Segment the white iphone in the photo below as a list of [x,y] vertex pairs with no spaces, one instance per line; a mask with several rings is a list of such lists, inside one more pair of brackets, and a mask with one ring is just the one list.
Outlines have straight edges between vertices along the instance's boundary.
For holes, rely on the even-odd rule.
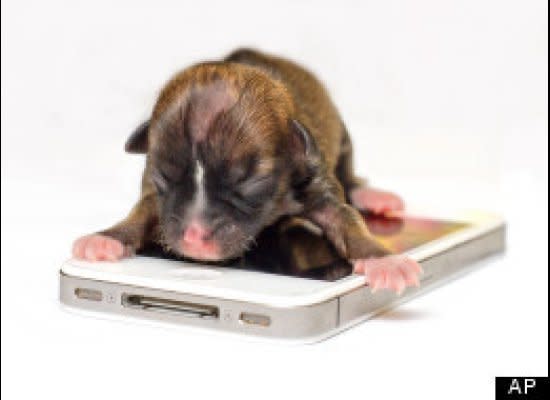
[[440,284],[457,273],[468,270],[472,262],[503,250],[505,245],[505,223],[501,217],[483,213],[463,213],[429,218],[408,216],[401,219],[378,219],[368,222],[371,230],[384,244],[397,253],[403,253],[420,262],[424,270],[419,288],[408,288],[401,296],[384,291],[373,294],[366,285],[364,276],[352,274],[351,267],[342,262],[301,271],[278,268],[263,269],[261,265],[212,266],[146,256],[138,256],[117,262],[90,262],[71,259],[64,263],[60,271],[60,300],[67,306],[134,317],[273,338],[310,342],[323,339],[397,305]]

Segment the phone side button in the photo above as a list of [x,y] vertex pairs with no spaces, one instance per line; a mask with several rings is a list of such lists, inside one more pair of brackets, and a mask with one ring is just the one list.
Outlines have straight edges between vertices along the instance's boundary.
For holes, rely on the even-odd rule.
[[255,325],[265,327],[269,326],[271,324],[271,320],[269,316],[259,314],[244,312],[242,312],[239,317],[239,321],[245,324],[251,325]]

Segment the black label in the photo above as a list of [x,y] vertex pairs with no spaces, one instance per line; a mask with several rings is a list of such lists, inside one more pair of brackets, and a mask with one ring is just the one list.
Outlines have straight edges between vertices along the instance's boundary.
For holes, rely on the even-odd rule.
[[522,399],[529,400],[534,399],[539,400],[548,399],[548,387],[549,377],[496,377],[496,400],[505,399],[511,400],[514,399]]

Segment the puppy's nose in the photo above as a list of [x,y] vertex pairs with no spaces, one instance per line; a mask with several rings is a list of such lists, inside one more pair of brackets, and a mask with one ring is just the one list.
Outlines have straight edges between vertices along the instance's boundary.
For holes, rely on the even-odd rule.
[[183,241],[190,244],[202,243],[207,239],[210,232],[204,225],[197,221],[192,221],[189,225],[184,232],[183,237]]
[[180,250],[185,256],[198,260],[208,260],[215,261],[220,260],[220,248],[218,243],[210,238],[212,232],[207,228],[200,221],[194,220],[188,226],[183,233],[183,235],[179,244]]

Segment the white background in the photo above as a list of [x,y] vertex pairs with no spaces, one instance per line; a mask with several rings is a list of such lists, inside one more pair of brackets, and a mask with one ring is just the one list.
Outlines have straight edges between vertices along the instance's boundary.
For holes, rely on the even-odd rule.
[[[140,3],[115,1],[76,2],[2,1],[2,397],[7,399],[230,398],[399,398],[491,399],[496,375],[548,375],[548,225],[547,2],[495,0],[339,1],[334,3],[315,1],[189,1]],[[78,235],[104,228],[122,217],[136,198],[143,158],[121,152],[128,133],[147,115],[162,84],[180,68],[206,58],[218,58],[241,45],[250,45],[294,58],[310,67],[326,82],[349,127],[356,145],[357,168],[376,185],[398,190],[412,204],[486,209],[503,213],[509,221],[508,253],[481,264],[484,268],[399,309],[317,345],[292,347],[77,316],[62,311],[57,303],[58,267],[69,254],[71,243]]]

